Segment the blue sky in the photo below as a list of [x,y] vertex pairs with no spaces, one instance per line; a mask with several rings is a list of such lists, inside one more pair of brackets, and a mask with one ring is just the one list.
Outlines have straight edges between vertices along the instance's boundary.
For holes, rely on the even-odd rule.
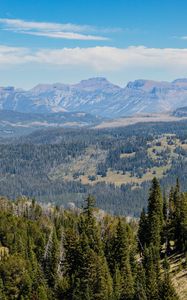
[[181,0],[83,0],[34,0],[30,1],[16,0],[0,0],[0,85],[14,85],[18,87],[29,88],[38,83],[49,83],[56,82],[73,83],[89,77],[103,76],[116,83],[123,86],[129,81],[139,78],[143,78],[159,80],[172,80],[178,77],[187,77],[187,0]]

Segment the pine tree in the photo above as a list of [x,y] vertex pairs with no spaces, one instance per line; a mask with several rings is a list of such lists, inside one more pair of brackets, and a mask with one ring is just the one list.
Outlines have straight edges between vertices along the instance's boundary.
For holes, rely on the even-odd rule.
[[55,285],[57,275],[57,271],[59,259],[59,243],[57,239],[55,228],[53,229],[51,245],[45,261],[44,264],[45,273],[50,287],[54,287]]
[[126,299],[128,300],[133,299],[134,293],[134,282],[130,263],[129,254],[129,243],[127,233],[126,224],[123,223],[121,219],[119,219],[116,235],[116,249],[115,253],[116,267],[118,267],[120,271],[121,275],[121,298],[119,299]]
[[89,195],[86,200],[86,205],[83,212],[82,216],[80,217],[79,228],[80,232],[84,232],[86,234],[89,241],[89,245],[91,249],[92,249],[98,253],[102,250],[102,243],[100,237],[100,229],[98,224],[96,224],[96,220],[94,216],[95,199],[93,196]]
[[166,221],[164,225],[163,232],[163,242],[167,243],[166,244],[166,252],[169,256],[172,250],[171,247],[171,240],[172,242],[175,238],[174,239],[175,233],[175,209],[176,209],[174,201],[174,197],[175,189],[172,187],[171,187],[169,195],[168,204],[168,216]]
[[150,247],[145,249],[144,254],[144,258],[143,262],[145,270],[146,278],[146,291],[147,299],[150,300],[159,300],[159,289],[158,276],[154,263],[153,252],[153,248],[152,246]]
[[77,245],[76,262],[77,262],[74,271],[73,279],[74,281],[74,288],[72,292],[73,299],[88,299],[107,300],[111,298],[112,294],[112,281],[104,254],[103,247],[100,234],[100,226],[96,222],[95,218],[93,214],[93,207],[89,206],[89,209],[84,210],[83,214],[80,215],[78,224],[79,236],[79,240]]
[[96,270],[97,278],[95,288],[94,296],[94,300],[106,300],[111,299],[113,293],[112,280],[112,279],[110,275],[107,263],[105,257],[101,256],[103,257],[98,257],[97,264],[97,272]]
[[118,267],[116,267],[113,279],[113,299],[116,300],[120,300],[121,294],[122,292],[121,287],[122,289],[121,282],[121,273]]
[[177,241],[178,249],[182,251],[186,251],[187,249],[187,195],[183,194],[181,196],[181,204],[180,219],[178,223],[178,234]]
[[143,267],[142,263],[139,263],[137,270],[137,274],[135,282],[135,300],[147,300],[146,291],[146,282],[145,271]]
[[169,205],[168,201],[165,191],[164,190],[163,197],[163,216],[164,222],[166,225],[168,218]]
[[88,195],[88,196],[85,201],[85,205],[86,204],[84,208],[84,213],[87,214],[88,218],[89,217],[92,215],[93,209],[95,206],[95,202],[96,202],[94,197],[92,195]]
[[74,228],[69,228],[65,230],[65,237],[64,241],[65,255],[65,260],[63,264],[63,268],[66,274],[70,277],[74,274],[75,270],[77,270],[78,266],[78,259],[79,257],[77,253],[78,249],[78,234]]
[[169,197],[169,219],[173,219],[174,215],[175,208],[174,199],[174,190],[173,185],[170,190]]
[[148,219],[145,212],[145,209],[143,209],[140,216],[139,226],[138,233],[138,246],[141,253],[142,253],[145,247],[148,242]]
[[160,248],[161,236],[162,231],[163,227],[163,201],[159,183],[157,179],[155,177],[152,182],[152,185],[150,191],[148,202],[148,233],[149,231],[148,238],[148,245],[152,244],[159,248]]
[[174,230],[174,238],[176,245],[176,247],[179,251],[181,246],[180,243],[181,223],[181,196],[182,196],[180,192],[180,187],[178,179],[177,180],[175,188],[173,197],[174,201],[174,218],[173,222]]

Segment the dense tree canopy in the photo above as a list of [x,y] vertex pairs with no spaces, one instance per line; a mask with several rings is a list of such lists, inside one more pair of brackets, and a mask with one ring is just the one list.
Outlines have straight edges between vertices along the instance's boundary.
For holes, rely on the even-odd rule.
[[90,194],[86,199],[82,209],[72,207],[69,211],[59,207],[47,206],[40,206],[33,200],[22,198],[12,202],[4,198],[0,198],[0,299],[7,300],[11,299],[30,300],[79,300],[83,299],[96,300],[153,300],[174,300],[179,299],[171,281],[168,258],[176,252],[183,255],[187,249],[187,195],[180,192],[180,187],[178,181],[167,198],[166,194],[167,212],[164,217],[164,208],[161,190],[158,180],[154,177],[148,200],[148,209],[142,212],[138,228],[137,220],[127,221],[125,217],[117,217],[109,215],[95,207],[95,199]]

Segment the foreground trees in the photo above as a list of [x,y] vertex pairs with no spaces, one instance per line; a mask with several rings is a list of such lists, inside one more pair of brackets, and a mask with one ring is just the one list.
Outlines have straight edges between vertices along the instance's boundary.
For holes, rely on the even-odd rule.
[[[68,211],[53,207],[41,207],[34,201],[29,201],[23,198],[14,203],[2,198],[0,202],[0,299],[41,300],[79,300],[83,299],[92,300],[174,300],[178,299],[175,291],[172,285],[169,273],[169,265],[167,257],[170,253],[186,251],[187,231],[187,196],[180,192],[179,183],[172,189],[168,198],[162,195],[158,181],[155,177],[151,185],[147,213],[144,209],[140,217],[139,228],[137,222],[133,220],[128,223],[124,217],[111,216],[95,208],[95,199],[89,195],[82,210],[76,209]],[[160,260],[165,256],[164,263]]]

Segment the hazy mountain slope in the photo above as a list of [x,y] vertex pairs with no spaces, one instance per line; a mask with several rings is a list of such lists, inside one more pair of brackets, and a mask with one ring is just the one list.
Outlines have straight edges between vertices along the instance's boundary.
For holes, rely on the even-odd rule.
[[14,111],[4,110],[0,110],[0,136],[6,137],[27,134],[38,129],[61,126],[66,127],[78,127],[98,125],[103,119],[99,118],[101,117],[94,116],[88,113],[80,112],[69,112],[47,113],[25,113]]
[[0,88],[0,109],[23,112],[46,113],[66,111],[82,111],[97,115],[113,118],[132,115],[139,113],[158,113],[172,111],[176,109],[187,105],[187,79],[178,79],[170,83],[168,82],[159,82],[148,80],[136,80],[133,82],[129,82],[125,88],[122,88],[111,83],[104,78],[99,77],[81,81],[80,83],[72,85],[58,83],[56,84],[40,84],[28,91],[14,89],[13,87]]
[[187,106],[185,107],[181,107],[177,109],[173,112],[173,115],[177,117],[187,117]]

